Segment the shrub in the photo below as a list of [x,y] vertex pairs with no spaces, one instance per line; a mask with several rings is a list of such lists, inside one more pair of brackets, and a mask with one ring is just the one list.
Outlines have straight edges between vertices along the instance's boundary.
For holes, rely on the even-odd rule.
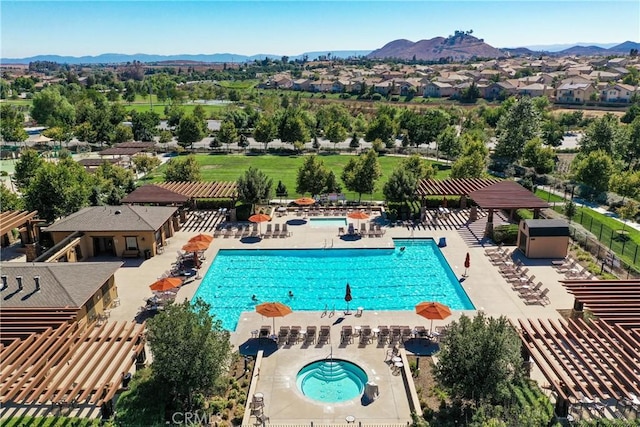
[[506,225],[495,227],[493,231],[493,239],[495,243],[502,243],[508,245],[514,245],[517,241],[518,229],[518,225],[512,224],[514,225]]
[[215,397],[210,401],[209,406],[210,410],[211,409],[212,413],[216,414],[221,413],[223,409],[227,406],[227,401],[224,399],[219,397]]

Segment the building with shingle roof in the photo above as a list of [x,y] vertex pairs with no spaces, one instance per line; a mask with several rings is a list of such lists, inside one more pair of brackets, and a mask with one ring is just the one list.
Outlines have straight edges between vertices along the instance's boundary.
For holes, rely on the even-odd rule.
[[122,205],[120,206],[105,206],[87,207],[56,222],[43,230],[50,233],[55,245],[60,244],[73,234],[77,236],[66,254],[67,260],[84,260],[89,257],[104,255],[124,257],[154,256],[166,243],[166,239],[172,236],[178,227],[177,207]]

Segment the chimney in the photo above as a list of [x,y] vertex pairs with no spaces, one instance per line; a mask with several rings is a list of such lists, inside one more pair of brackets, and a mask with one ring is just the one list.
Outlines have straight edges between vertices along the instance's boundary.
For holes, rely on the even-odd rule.
[[40,276],[34,276],[35,287],[35,291],[33,292],[39,292],[40,290]]
[[18,292],[22,292],[23,290],[22,276],[16,276],[16,280],[18,285]]
[[0,290],[4,290],[8,288],[7,277],[7,275],[3,275],[1,276],[2,284],[2,288],[1,286]]

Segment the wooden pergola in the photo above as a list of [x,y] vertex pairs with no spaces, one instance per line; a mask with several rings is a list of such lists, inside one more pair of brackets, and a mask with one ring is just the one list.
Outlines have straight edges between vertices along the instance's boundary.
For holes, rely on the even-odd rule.
[[627,329],[619,325],[600,320],[556,320],[528,319],[518,321],[517,329],[525,349],[557,394],[556,414],[566,417],[571,406],[578,405],[603,412],[617,408],[618,404],[627,402],[635,396],[640,396],[640,331]]
[[71,323],[76,320],[79,308],[68,307],[62,308],[3,307],[0,311],[0,343],[5,344],[16,339],[24,339],[35,333],[41,333],[50,328],[57,328],[65,324]]
[[491,178],[487,179],[479,178],[449,178],[444,180],[428,179],[423,179],[418,182],[417,190],[417,195],[423,199],[428,196],[467,196],[472,192],[495,184],[501,181],[500,179]]
[[159,185],[152,184],[148,184],[139,187],[122,199],[120,203],[127,204],[144,204],[163,205],[182,206],[190,201],[191,197],[165,188]]
[[97,153],[101,156],[111,155],[114,156],[132,156],[136,154],[141,152],[146,151],[155,147],[155,142],[130,141],[132,142],[127,142],[118,144],[113,147],[108,148]]
[[26,227],[29,241],[24,243],[31,243],[35,241],[34,229],[33,225],[34,219],[37,215],[37,211],[8,211],[0,213],[0,235],[3,245],[7,239],[7,236],[13,229],[18,228]]
[[589,309],[594,316],[609,323],[628,329],[640,331],[640,280],[562,280],[562,285],[575,297],[574,310],[582,312],[584,308]]
[[549,204],[533,194],[533,193],[514,181],[504,180],[493,184],[487,187],[471,192],[469,196],[480,208],[488,210],[487,228],[485,232],[489,236],[493,230],[493,212],[497,209],[509,211],[509,217],[513,218],[513,212],[518,209],[533,209],[534,213],[534,218],[538,218],[540,209],[547,208]]
[[0,349],[0,359],[2,363],[0,373],[0,403],[18,405],[51,404],[69,407],[81,406],[91,406],[100,407],[111,400],[122,386],[122,375],[130,370],[135,362],[144,358],[144,323],[140,324],[133,322],[108,322],[101,325],[65,324],[56,328],[47,328],[43,332],[31,335],[24,339],[17,339]]
[[196,182],[177,182],[173,181],[154,184],[177,193],[184,195],[194,199],[233,199],[237,198],[237,183],[233,181]]

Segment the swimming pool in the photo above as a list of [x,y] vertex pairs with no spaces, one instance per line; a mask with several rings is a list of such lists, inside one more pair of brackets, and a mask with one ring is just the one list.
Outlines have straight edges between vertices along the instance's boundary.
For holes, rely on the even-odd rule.
[[335,228],[340,227],[344,227],[348,224],[346,218],[337,218],[311,218],[309,219],[311,227],[316,228],[333,227]]
[[301,369],[297,375],[296,382],[299,390],[306,396],[314,400],[325,402],[333,403],[346,401],[357,397],[361,395],[368,380],[368,377],[364,370],[354,363],[345,360],[337,359],[327,359],[314,362]]
[[[344,300],[346,284],[350,284],[352,299],[350,308],[362,307],[366,310],[414,310],[415,305],[422,301],[438,301],[456,310],[470,310],[474,307],[433,239],[394,239],[395,248],[383,249],[245,250],[220,250],[211,265],[193,298],[200,297],[212,306],[211,312],[222,321],[224,329],[235,330],[241,311],[254,311],[257,304],[268,301],[279,301],[290,306],[293,310],[320,311],[327,309],[345,310],[347,305]],[[252,295],[256,295],[257,301],[252,300]]]

